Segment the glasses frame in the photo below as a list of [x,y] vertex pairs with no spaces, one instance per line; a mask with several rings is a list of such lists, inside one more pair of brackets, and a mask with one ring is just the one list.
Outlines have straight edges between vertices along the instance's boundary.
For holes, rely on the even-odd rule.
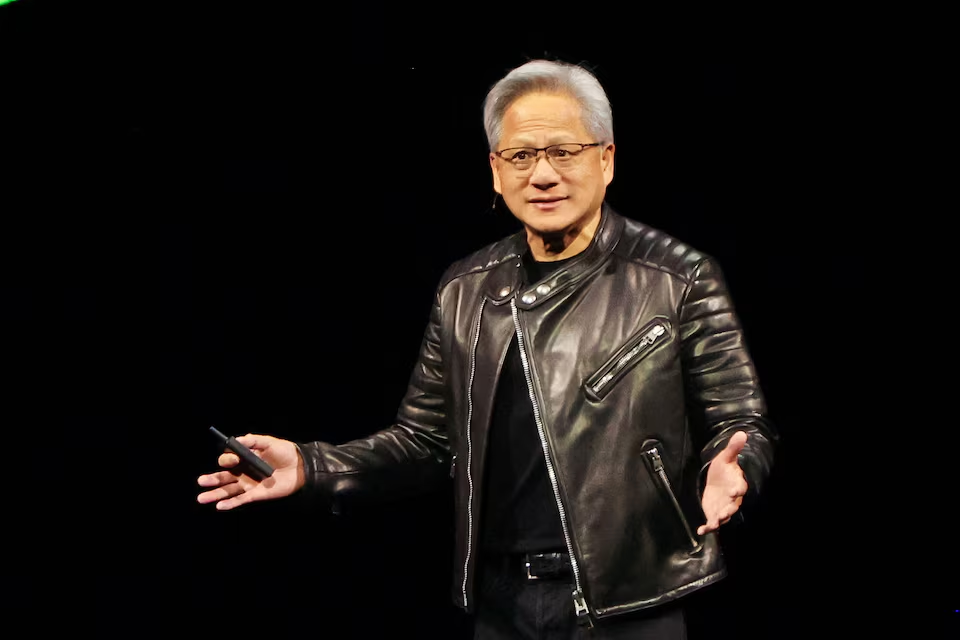
[[[540,153],[543,152],[544,156],[553,169],[557,171],[564,171],[573,167],[559,168],[553,164],[547,150],[554,147],[576,145],[582,148],[573,155],[577,156],[588,148],[601,146],[603,142],[595,142],[593,143],[559,143],[540,148],[530,147],[514,147],[502,149],[493,152],[497,157],[506,162],[516,171],[520,173],[525,173],[534,169],[538,164],[540,160]],[[535,157],[530,167],[526,169],[520,169],[515,166],[511,160],[503,157],[504,153],[510,151],[518,151],[520,150],[535,151]]]

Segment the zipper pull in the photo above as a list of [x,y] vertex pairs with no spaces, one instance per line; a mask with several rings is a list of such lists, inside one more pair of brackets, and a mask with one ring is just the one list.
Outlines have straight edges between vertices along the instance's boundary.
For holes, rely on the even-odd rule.
[[450,471],[450,475],[449,473],[451,479],[455,478],[455,474],[456,464],[457,455],[455,454],[454,454],[451,461]]
[[663,471],[664,467],[661,457],[657,448],[653,448],[647,451],[652,459],[655,471],[659,473]]
[[592,628],[594,626],[591,618],[589,612],[582,590],[578,589],[572,593],[575,609],[578,624],[587,626]]

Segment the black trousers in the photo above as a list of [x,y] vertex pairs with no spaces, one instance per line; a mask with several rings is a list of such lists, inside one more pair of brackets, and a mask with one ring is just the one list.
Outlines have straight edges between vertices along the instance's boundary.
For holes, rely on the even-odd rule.
[[528,581],[523,571],[521,562],[511,563],[498,559],[481,563],[475,622],[474,640],[686,640],[686,627],[682,607],[675,603],[596,622],[592,628],[579,625],[576,619],[572,595],[574,589],[572,576],[541,580]]

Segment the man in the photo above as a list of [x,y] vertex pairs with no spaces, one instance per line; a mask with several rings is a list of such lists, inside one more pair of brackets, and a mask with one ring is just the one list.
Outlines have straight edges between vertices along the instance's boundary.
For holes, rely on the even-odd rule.
[[[399,492],[451,475],[455,481],[456,557],[453,596],[458,605],[476,614],[477,638],[684,637],[684,620],[676,600],[721,578],[725,572],[716,533],[760,487],[770,468],[775,435],[765,416],[765,403],[720,271],[711,258],[656,230],[618,215],[603,200],[614,175],[614,149],[610,103],[596,78],[580,66],[534,60],[510,72],[491,89],[483,107],[494,187],[524,230],[451,265],[439,283],[417,363],[394,425],[369,437],[337,446],[320,441],[301,445],[257,434],[239,438],[277,468],[273,477],[263,482],[228,470],[200,477],[200,501],[224,509],[307,490],[336,507],[353,494]],[[223,468],[236,466],[238,457],[227,452],[218,460]]]

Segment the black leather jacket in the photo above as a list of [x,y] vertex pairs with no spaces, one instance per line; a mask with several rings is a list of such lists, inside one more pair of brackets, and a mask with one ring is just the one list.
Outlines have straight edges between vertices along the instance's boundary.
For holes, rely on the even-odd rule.
[[605,204],[601,221],[590,247],[542,281],[523,286],[519,257],[527,248],[524,231],[493,244],[450,266],[438,287],[419,357],[394,425],[369,437],[337,446],[320,442],[301,445],[307,472],[307,491],[319,492],[336,503],[352,494],[397,492],[450,473],[455,481],[456,546],[453,598],[462,608],[472,609],[486,440],[498,377],[511,339],[516,333],[537,423],[573,563],[577,614],[590,621],[667,602],[719,579],[726,573],[716,534],[697,537],[696,526],[704,521],[699,496],[706,466],[737,429],[749,435],[740,460],[752,493],[758,491],[771,467],[775,434],[765,415],[765,402],[721,273],[713,260],[659,231],[622,217]]

